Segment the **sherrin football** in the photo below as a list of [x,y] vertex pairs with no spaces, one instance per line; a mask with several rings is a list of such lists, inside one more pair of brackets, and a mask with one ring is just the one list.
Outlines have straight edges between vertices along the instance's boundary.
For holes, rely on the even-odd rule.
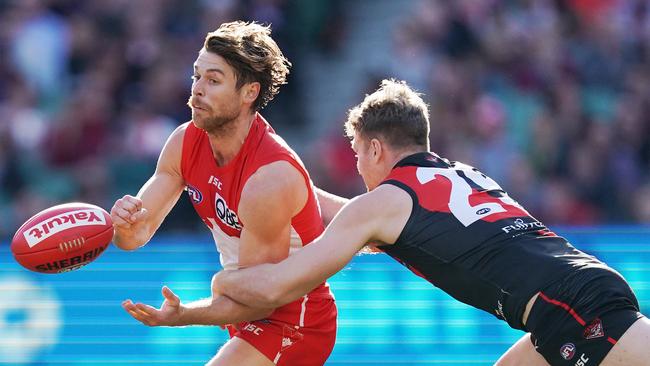
[[60,273],[77,269],[93,261],[108,247],[113,237],[113,228],[110,216],[104,209],[91,204],[75,202],[55,206],[44,210],[38,213],[25,222],[16,232],[11,243],[11,250],[17,262],[27,269],[42,273]]

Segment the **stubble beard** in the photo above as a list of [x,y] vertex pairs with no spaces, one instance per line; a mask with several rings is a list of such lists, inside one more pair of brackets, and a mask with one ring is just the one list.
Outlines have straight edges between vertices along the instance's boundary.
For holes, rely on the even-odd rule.
[[195,126],[205,131],[209,134],[215,136],[222,136],[227,135],[234,130],[235,122],[240,115],[240,111],[234,110],[228,111],[223,115],[212,115],[207,109],[202,112],[209,115],[201,118],[195,113],[193,108],[192,113],[192,119]]

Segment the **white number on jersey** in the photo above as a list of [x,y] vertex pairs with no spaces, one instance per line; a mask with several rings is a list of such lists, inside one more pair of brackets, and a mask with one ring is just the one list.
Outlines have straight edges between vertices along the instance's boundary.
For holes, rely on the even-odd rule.
[[[435,179],[437,175],[445,176],[451,183],[451,192],[448,204],[449,209],[454,216],[466,227],[479,220],[487,216],[508,211],[505,207],[496,202],[487,202],[472,206],[469,201],[472,191],[472,187],[461,175],[461,173],[469,180],[482,189],[487,191],[494,190],[502,190],[500,186],[492,179],[484,175],[472,167],[461,163],[456,163],[454,168],[439,168],[421,167],[417,169],[416,176],[421,184],[425,184]],[[497,198],[502,202],[509,205],[515,206],[520,208],[519,204],[504,193],[504,196]]]

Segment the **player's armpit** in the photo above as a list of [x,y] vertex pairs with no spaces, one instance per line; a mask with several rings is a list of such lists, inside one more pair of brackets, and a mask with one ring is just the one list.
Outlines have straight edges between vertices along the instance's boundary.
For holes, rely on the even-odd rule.
[[315,192],[321,209],[321,213],[324,224],[327,225],[331,222],[333,218],[349,200],[349,199],[332,194],[317,187],[315,187]]

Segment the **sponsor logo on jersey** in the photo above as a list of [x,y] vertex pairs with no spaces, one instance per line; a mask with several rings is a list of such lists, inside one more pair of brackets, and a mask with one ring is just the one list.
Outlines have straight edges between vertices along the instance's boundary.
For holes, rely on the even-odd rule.
[[576,346],[572,343],[565,343],[560,349],[560,355],[566,360],[570,360],[574,357],[576,350]]
[[241,230],[242,228],[238,218],[237,214],[229,208],[225,200],[217,193],[215,195],[215,208],[217,216],[224,224],[236,230]]
[[198,204],[202,202],[203,196],[202,198],[202,193],[196,188],[190,185],[187,185],[187,191],[190,198],[194,204]]
[[520,231],[534,229],[544,229],[545,227],[541,222],[537,221],[528,222],[524,222],[522,218],[518,218],[514,220],[513,224],[501,228],[505,233],[509,233],[513,231]]
[[212,175],[211,175],[207,183],[213,185],[218,188],[216,189],[222,190],[222,182],[216,177]]
[[604,332],[601,320],[598,318],[596,318],[586,327],[583,334],[585,339],[590,339],[599,338],[604,336]]
[[482,208],[476,211],[476,215],[483,215],[488,213],[492,210],[489,208]]
[[284,337],[282,340],[282,349],[290,347],[292,344],[293,346],[293,341],[289,338],[288,337]]
[[71,228],[85,226],[102,225],[106,225],[106,221],[102,211],[95,209],[83,209],[75,211],[63,213],[50,218],[46,221],[40,223],[24,231],[23,235],[27,243],[30,248],[40,243],[44,240],[58,233]]
[[584,353],[583,353],[574,365],[575,366],[585,366],[589,360]]
[[494,310],[497,317],[502,318],[500,319],[505,319],[505,316],[503,310],[503,305],[500,299],[499,301],[498,299],[497,306]]
[[253,324],[249,323],[242,328],[243,331],[248,331],[254,334],[254,335],[259,336],[263,331],[263,329]]

